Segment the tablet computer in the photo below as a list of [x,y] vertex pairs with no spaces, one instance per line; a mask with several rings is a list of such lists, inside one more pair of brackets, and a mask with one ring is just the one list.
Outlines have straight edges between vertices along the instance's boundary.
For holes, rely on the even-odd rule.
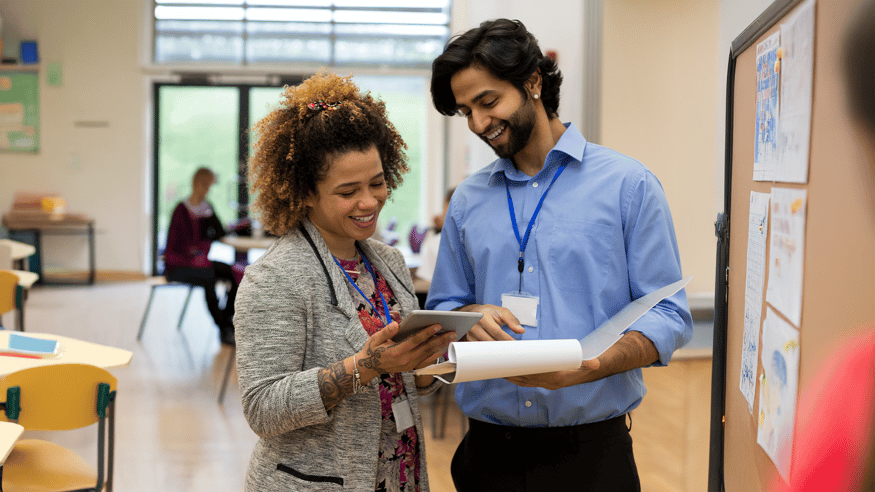
[[401,321],[399,331],[393,338],[394,341],[399,342],[409,337],[421,329],[434,324],[439,324],[443,327],[439,333],[451,331],[455,332],[457,341],[463,337],[482,317],[483,313],[455,311],[413,310],[410,314]]
[[0,352],[26,355],[42,357],[50,357],[59,354],[59,344],[57,340],[46,339],[28,336],[16,333],[9,333],[8,346],[0,348]]

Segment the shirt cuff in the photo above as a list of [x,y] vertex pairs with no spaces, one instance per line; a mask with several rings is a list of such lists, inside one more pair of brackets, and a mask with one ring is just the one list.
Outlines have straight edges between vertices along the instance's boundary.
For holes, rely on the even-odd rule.
[[667,366],[675,350],[686,344],[692,334],[692,322],[688,324],[679,319],[673,319],[660,313],[651,312],[649,316],[644,316],[625,331],[638,331],[653,343],[659,354],[659,359],[647,367],[658,366]]

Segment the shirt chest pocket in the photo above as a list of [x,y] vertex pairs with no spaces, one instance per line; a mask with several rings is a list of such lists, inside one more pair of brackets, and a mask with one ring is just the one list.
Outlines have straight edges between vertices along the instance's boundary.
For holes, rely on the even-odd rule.
[[621,242],[617,247],[614,240],[615,229],[609,225],[591,222],[566,220],[554,227],[552,231],[548,249],[550,270],[550,280],[561,290],[594,294],[599,292],[605,287],[615,256],[623,254]]

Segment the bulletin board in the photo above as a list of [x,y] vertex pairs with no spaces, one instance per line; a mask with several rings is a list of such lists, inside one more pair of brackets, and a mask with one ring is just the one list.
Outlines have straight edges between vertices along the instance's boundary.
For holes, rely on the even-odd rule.
[[22,71],[4,71],[0,66],[0,152],[37,152],[39,148],[39,73]]
[[[789,377],[798,376],[796,394],[802,393],[839,346],[856,335],[864,324],[875,322],[875,222],[872,215],[871,180],[867,173],[868,156],[847,110],[842,69],[842,47],[846,28],[861,0],[836,1],[778,0],[753,22],[731,45],[727,80],[726,143],[724,210],[715,224],[718,239],[715,293],[715,315],[709,471],[709,492],[766,490],[782,475],[776,460],[758,441],[763,411],[773,402],[764,401],[761,377],[773,361],[762,349],[768,343],[764,318],[796,328],[796,369],[789,369]],[[759,64],[774,33],[780,33],[779,47],[785,42],[784,31],[805,7],[813,10],[812,58],[809,129],[807,154],[807,173],[793,183],[758,171],[763,155],[760,146],[776,136],[768,131],[769,114],[761,103],[770,95],[757,70],[774,67],[774,60]],[[802,244],[794,244],[802,254],[799,280],[788,284],[800,290],[798,310],[776,309],[769,297],[770,285],[779,285],[777,275],[786,275],[786,264],[777,266],[775,253],[787,245],[773,242],[783,232],[782,211],[776,214],[771,201],[765,236],[764,268],[760,298],[752,303],[749,251],[756,238],[756,204],[752,205],[752,192],[766,194],[775,200],[784,193],[805,198],[791,201],[804,215]],[[743,392],[746,341],[745,328],[751,305],[758,305],[762,316],[755,328],[759,351],[751,367],[756,377],[751,405]],[[799,101],[790,100],[794,94],[780,93],[774,114],[785,116],[781,111]]]

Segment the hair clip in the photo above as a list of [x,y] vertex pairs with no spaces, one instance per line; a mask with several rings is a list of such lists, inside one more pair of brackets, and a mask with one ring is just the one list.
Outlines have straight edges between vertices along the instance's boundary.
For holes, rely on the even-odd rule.
[[315,111],[322,110],[337,110],[340,106],[340,102],[330,103],[326,103],[321,100],[317,100],[319,101],[313,102],[308,104],[308,108]]

